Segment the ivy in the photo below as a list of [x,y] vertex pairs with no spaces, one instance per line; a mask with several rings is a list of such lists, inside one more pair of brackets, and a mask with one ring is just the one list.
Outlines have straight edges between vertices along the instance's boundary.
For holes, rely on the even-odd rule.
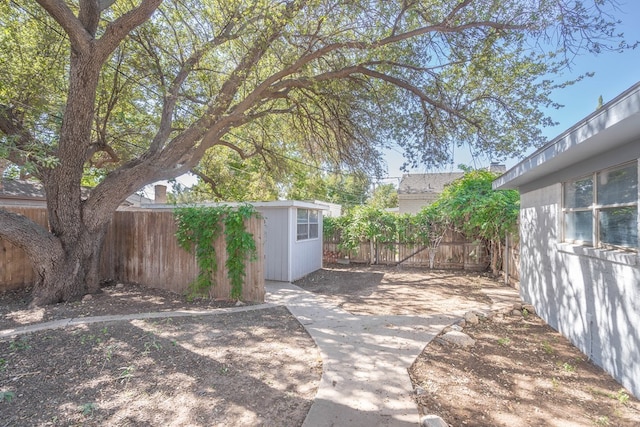
[[246,261],[255,261],[257,254],[255,242],[251,233],[247,232],[245,228],[245,221],[258,214],[251,205],[241,205],[237,210],[233,211],[229,209],[226,212],[224,217],[226,249],[228,257],[226,263],[227,273],[231,283],[231,298],[239,299],[242,294],[242,287],[246,273]]
[[394,242],[401,244],[412,244],[429,247],[431,255],[443,237],[447,230],[457,231],[470,240],[483,240],[487,245],[492,255],[491,265],[496,271],[501,261],[501,246],[506,233],[516,233],[519,208],[519,196],[516,190],[492,190],[492,183],[496,176],[493,172],[482,170],[466,170],[464,176],[446,187],[437,200],[414,215],[407,214],[397,215],[369,205],[355,207],[341,218],[324,218],[324,231],[326,237],[339,236],[339,249],[347,253],[360,247],[360,243],[368,241],[392,247]]
[[227,256],[225,265],[231,285],[231,299],[240,299],[242,295],[242,287],[246,274],[246,262],[255,260],[257,253],[255,242],[251,233],[247,232],[245,228],[245,221],[260,214],[250,205],[242,205],[235,209],[225,205],[217,207],[185,207],[175,209],[174,214],[178,226],[176,237],[180,247],[190,253],[195,253],[199,271],[197,278],[190,285],[189,294],[191,298],[207,296],[211,287],[215,285],[213,278],[218,270],[217,256],[214,244],[224,230]]

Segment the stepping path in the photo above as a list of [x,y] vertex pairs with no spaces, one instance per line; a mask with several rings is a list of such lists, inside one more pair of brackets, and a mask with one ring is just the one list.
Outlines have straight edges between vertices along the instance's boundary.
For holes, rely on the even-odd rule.
[[445,314],[424,316],[407,315],[389,316],[360,316],[351,314],[330,304],[322,298],[289,283],[267,282],[267,301],[274,304],[285,305],[304,326],[319,347],[323,360],[323,373],[317,395],[304,423],[303,427],[346,426],[354,427],[389,426],[416,426],[419,422],[418,410],[412,395],[412,386],[407,370],[426,345],[446,326],[459,317]]

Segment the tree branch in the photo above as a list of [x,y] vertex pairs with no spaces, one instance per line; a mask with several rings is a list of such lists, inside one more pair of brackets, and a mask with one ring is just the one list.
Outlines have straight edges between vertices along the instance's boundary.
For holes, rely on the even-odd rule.
[[215,180],[214,180],[208,176],[203,173],[200,172],[196,169],[192,169],[191,172],[192,173],[197,176],[205,182],[210,188],[214,195],[220,199],[224,199],[224,195],[218,190],[218,186]]
[[[17,165],[24,165],[28,152],[27,148],[29,145],[36,146],[39,142],[24,127],[20,115],[16,110],[8,106],[0,104],[0,132],[4,133],[7,137],[12,137],[13,142],[15,145],[15,149],[9,148],[8,160]],[[22,151],[26,153],[24,157],[20,156],[17,152]]]
[[60,241],[45,228],[25,216],[20,215],[0,208],[0,238],[3,238],[25,251],[31,260],[43,259],[43,254],[52,254],[62,250]]
[[83,26],[80,20],[75,16],[71,10],[63,0],[36,0],[63,29],[69,37],[71,43],[72,49],[78,52],[87,52],[93,37]]
[[[129,11],[108,25],[103,36],[97,41],[97,50],[100,62],[104,62],[108,57],[129,34],[132,30],[146,21],[161,4],[162,0],[142,0],[141,4],[136,8]],[[54,1],[52,0],[38,0],[41,1]]]
[[95,36],[99,21],[100,15],[100,10],[99,5],[97,0],[80,0],[79,5],[79,9],[78,18],[81,23],[87,32],[94,38]]

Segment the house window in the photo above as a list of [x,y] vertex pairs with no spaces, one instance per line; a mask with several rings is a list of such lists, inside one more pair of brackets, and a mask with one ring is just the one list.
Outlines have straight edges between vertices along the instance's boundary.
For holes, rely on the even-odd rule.
[[318,223],[318,210],[302,209],[297,209],[297,240],[305,240],[318,238],[318,232],[319,228]]
[[564,219],[564,241],[602,248],[638,249],[638,162],[633,162],[600,171],[593,174],[570,181],[564,184],[564,201],[563,205]]

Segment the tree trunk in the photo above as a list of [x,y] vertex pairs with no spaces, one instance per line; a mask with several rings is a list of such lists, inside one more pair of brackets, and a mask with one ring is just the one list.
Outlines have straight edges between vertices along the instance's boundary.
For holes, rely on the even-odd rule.
[[502,251],[501,245],[499,241],[493,241],[493,240],[489,242],[489,246],[491,253],[491,266],[492,274],[497,277],[500,273],[501,263],[501,249]]
[[106,227],[103,227],[100,231],[92,233],[83,228],[79,233],[76,244],[66,246],[62,246],[60,250],[45,256],[48,260],[35,266],[38,279],[33,288],[31,306],[32,307],[80,299],[85,294],[99,291],[101,277],[99,273],[100,258]]

